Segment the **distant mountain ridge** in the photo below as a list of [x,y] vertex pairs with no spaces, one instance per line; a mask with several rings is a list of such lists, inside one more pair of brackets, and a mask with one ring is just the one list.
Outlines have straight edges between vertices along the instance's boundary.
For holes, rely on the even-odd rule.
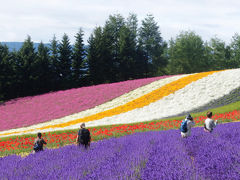
[[[16,51],[18,51],[22,46],[24,42],[0,42],[2,45],[6,45],[9,49],[10,52],[11,50],[11,52],[15,50]],[[33,44],[35,49],[36,51],[40,43],[35,43]],[[44,44],[45,46],[49,46],[51,44]]]
[[[13,52],[14,50],[17,51],[21,48],[24,42],[0,42],[0,44],[5,45],[8,47],[10,52]],[[33,45],[35,49],[36,52],[40,43],[33,43]],[[50,43],[44,43],[45,46],[50,47]],[[89,47],[85,45],[84,46],[86,50],[87,48]],[[73,45],[71,45],[72,47],[73,49]]]

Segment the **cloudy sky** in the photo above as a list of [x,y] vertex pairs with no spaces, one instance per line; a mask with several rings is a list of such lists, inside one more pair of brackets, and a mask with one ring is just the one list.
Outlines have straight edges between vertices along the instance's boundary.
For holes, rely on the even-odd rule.
[[240,0],[151,0],[138,0],[136,1],[126,0],[43,0],[0,0],[0,41],[24,41],[29,34],[34,42],[41,42],[48,43],[55,34],[59,41],[65,32],[69,36],[73,44],[74,38],[80,27],[84,30],[85,43],[96,26],[103,26],[105,22],[110,14],[120,14],[126,18],[130,13],[134,13],[138,16],[139,26],[147,14],[152,14],[158,23],[163,38],[167,41],[172,37],[175,38],[181,31],[190,30],[194,31],[206,41],[215,36],[223,40],[229,44],[234,33],[240,33]]

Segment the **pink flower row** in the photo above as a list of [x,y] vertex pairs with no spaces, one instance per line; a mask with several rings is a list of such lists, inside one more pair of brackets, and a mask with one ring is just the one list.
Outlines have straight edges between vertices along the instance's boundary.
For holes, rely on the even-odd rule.
[[54,119],[59,118],[76,113],[80,112],[104,103],[124,94],[142,86],[146,85],[157,80],[165,78],[170,76],[163,76],[159,77],[149,78],[144,79],[132,80],[122,82],[85,87],[74,89],[49,93],[41,95],[29,97],[21,98],[9,101],[1,105],[0,106],[0,131],[5,130],[21,127],[27,126],[44,122]]

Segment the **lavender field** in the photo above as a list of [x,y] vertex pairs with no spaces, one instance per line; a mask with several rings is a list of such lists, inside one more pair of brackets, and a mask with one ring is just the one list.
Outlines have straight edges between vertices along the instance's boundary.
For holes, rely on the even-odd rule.
[[32,154],[24,158],[15,155],[6,157],[0,159],[0,175],[1,179],[91,179],[145,179],[143,180],[155,179],[240,179],[240,123],[230,123],[222,125],[218,125],[213,133],[205,133],[202,128],[193,128],[191,137],[185,139],[181,139],[179,130],[139,133],[119,138],[114,138],[97,142],[92,144],[90,149],[86,151],[74,145],[63,147],[58,149],[48,150],[36,154]]

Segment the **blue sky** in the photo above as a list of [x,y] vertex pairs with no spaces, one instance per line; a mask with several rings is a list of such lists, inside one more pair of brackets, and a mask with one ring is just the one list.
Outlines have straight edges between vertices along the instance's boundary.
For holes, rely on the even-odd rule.
[[140,27],[141,21],[145,18],[147,14],[152,14],[160,27],[160,31],[164,40],[168,41],[171,37],[175,38],[181,31],[191,30],[202,37],[205,42],[216,36],[229,44],[234,33],[240,33],[240,1],[236,0],[175,0],[138,0],[136,1],[122,0],[42,0],[0,0],[0,41],[24,41],[29,34],[34,42],[41,42],[48,43],[55,34],[59,41],[65,32],[68,35],[72,43],[74,42],[74,37],[81,26],[85,34],[84,38],[86,43],[95,26],[103,26],[109,15],[118,13],[122,15],[126,18],[131,13],[136,13]]

